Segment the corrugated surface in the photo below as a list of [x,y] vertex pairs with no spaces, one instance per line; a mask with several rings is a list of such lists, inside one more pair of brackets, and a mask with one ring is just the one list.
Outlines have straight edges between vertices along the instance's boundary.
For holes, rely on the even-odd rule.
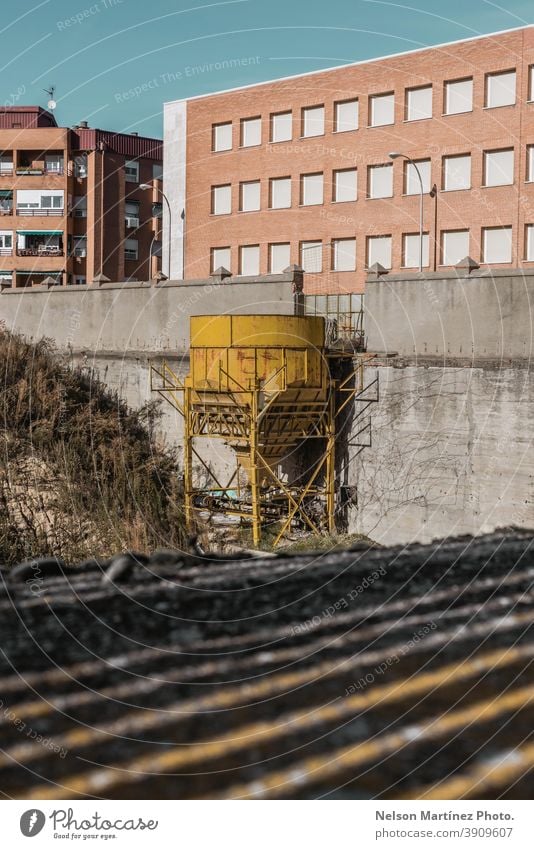
[[146,158],[163,161],[163,145],[162,140],[120,133],[115,133],[97,129],[86,129],[80,128],[72,131],[71,136],[71,149],[76,150],[96,150],[102,141],[109,151],[133,158]]

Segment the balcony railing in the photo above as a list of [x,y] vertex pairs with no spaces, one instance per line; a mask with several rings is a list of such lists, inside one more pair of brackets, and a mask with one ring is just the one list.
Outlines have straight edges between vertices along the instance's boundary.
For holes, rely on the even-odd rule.
[[0,206],[0,216],[3,215],[13,215],[13,209],[12,207],[6,208],[1,208]]
[[0,256],[12,256],[13,252],[13,248],[0,247]]
[[58,217],[64,216],[64,209],[38,208],[23,208],[17,207],[16,213],[20,216]]
[[38,168],[28,167],[17,167],[15,171],[17,176],[35,176],[52,175],[56,175],[61,176],[64,172],[63,165],[59,168]]
[[38,247],[22,248],[17,248],[16,252],[17,256],[36,256],[34,257],[43,256],[48,257],[63,256],[64,254],[63,248],[57,247],[57,248],[50,246],[36,246]]
[[5,176],[12,176],[13,174],[13,167],[8,167],[10,168],[4,167],[0,167],[0,177]]

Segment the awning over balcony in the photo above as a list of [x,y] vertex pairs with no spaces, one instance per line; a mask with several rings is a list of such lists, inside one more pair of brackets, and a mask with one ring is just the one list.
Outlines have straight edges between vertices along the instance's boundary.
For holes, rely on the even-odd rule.
[[56,277],[62,273],[62,269],[57,269],[49,271],[35,270],[29,270],[17,269],[15,273],[23,275],[40,276],[54,276]]
[[25,229],[16,231],[17,235],[55,235],[62,236],[64,231],[52,230],[29,230]]
[[0,198],[12,198],[13,194],[13,190],[0,190]]

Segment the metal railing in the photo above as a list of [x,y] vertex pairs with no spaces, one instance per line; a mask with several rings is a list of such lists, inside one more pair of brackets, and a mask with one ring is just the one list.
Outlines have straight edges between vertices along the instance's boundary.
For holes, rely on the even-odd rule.
[[341,340],[356,343],[359,347],[363,347],[365,338],[364,317],[364,295],[350,293],[342,294],[313,294],[304,296],[304,309],[305,315],[319,315],[324,317],[333,328],[336,337]]
[[13,215],[13,208],[11,207],[9,208],[0,208],[0,215],[4,215],[5,216],[9,215]]
[[0,250],[0,256],[12,256],[13,252],[12,248],[1,247]]
[[28,216],[51,217],[62,217],[64,214],[64,208],[59,209],[59,208],[54,209],[50,208],[23,208],[17,207],[16,214],[20,216]]
[[39,257],[37,256],[54,257],[63,256],[64,254],[63,248],[58,248],[39,246],[38,247],[28,248],[17,248],[16,253],[17,256],[32,256]]

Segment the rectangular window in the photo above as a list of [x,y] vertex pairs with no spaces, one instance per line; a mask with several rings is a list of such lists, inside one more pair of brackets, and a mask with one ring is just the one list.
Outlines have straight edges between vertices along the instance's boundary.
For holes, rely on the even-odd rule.
[[370,97],[369,125],[373,127],[389,125],[394,123],[394,93],[388,93],[386,94],[375,95]]
[[280,113],[275,113],[271,115],[271,128],[270,141],[274,143],[279,142],[288,141],[292,139],[292,111]]
[[323,247],[321,241],[303,241],[300,245],[300,264],[304,271],[310,273],[318,273],[322,272],[322,257]]
[[534,99],[534,65],[529,65],[528,92],[528,101],[533,103]]
[[471,154],[466,155],[448,156],[443,157],[443,190],[448,191],[467,189],[471,188]]
[[87,218],[87,196],[75,196],[73,201],[72,212],[73,217]]
[[86,257],[87,253],[87,238],[84,236],[73,236],[73,248],[72,252],[74,256],[79,257]]
[[270,208],[274,209],[289,208],[291,207],[291,177],[284,177],[282,178],[274,178],[270,180]]
[[279,243],[269,245],[269,272],[275,274],[282,273],[290,264],[290,243]]
[[431,186],[431,160],[419,160],[415,161],[415,165],[411,162],[405,162],[404,183],[404,194],[409,195],[420,194],[421,190],[421,186],[415,166],[416,164],[420,174],[424,193],[429,193]]
[[534,225],[530,224],[526,225],[525,232],[525,257],[527,261],[534,261]]
[[432,118],[432,85],[428,86],[406,89],[405,114],[405,121],[411,121],[423,119]]
[[482,262],[487,263],[511,263],[512,259],[512,226],[500,227],[483,228],[482,233]]
[[301,205],[315,205],[323,203],[323,190],[324,180],[322,172],[315,174],[301,175]]
[[5,255],[10,255],[12,252],[13,240],[13,236],[12,231],[0,231],[0,251]]
[[252,181],[240,183],[240,211],[248,212],[253,211],[258,211],[260,208],[260,196],[261,192],[260,181]]
[[124,166],[125,172],[125,182],[139,182],[139,163],[136,161],[126,161]]
[[516,101],[516,74],[515,70],[486,74],[485,106],[489,108],[510,105],[514,105]]
[[228,271],[231,271],[231,248],[226,246],[224,247],[211,248],[211,273],[213,273],[222,267]]
[[473,78],[466,78],[464,79],[450,81],[445,83],[444,100],[444,113],[447,115],[458,114],[472,111],[473,105]]
[[241,147],[246,147],[257,146],[261,144],[261,117],[253,117],[255,118],[241,119],[240,126],[241,131],[240,138]]
[[53,195],[43,194],[41,197],[41,209],[48,209],[63,210],[63,194],[61,191],[61,195]]
[[310,137],[324,135],[324,105],[317,106],[304,108],[303,107],[301,115],[301,133],[302,137]]
[[441,236],[441,264],[447,266],[454,266],[469,255],[469,230],[457,230],[453,231],[442,231]]
[[332,269],[335,271],[354,271],[356,268],[356,238],[347,238],[345,239],[337,239],[332,241]]
[[491,151],[484,152],[484,186],[492,186],[509,185],[513,183],[514,173],[514,152],[512,148],[507,150]]
[[86,277],[81,275],[75,275],[74,278],[74,285],[86,285]]
[[239,273],[243,276],[253,276],[259,274],[260,254],[260,249],[259,245],[250,245],[246,246],[241,246],[239,252]]
[[359,123],[359,102],[357,98],[352,100],[342,101],[334,103],[334,132],[344,132],[358,129]]
[[211,213],[214,215],[218,215],[231,213],[231,185],[227,184],[228,185],[216,186],[212,186],[212,192]]
[[133,217],[139,219],[139,206],[140,208],[139,202],[131,201],[125,201],[125,217]]
[[0,157],[0,174],[11,174],[13,167],[13,159],[12,154],[2,154]]
[[76,156],[74,162],[74,173],[75,177],[80,178],[87,178],[87,154],[81,154]]
[[152,170],[152,180],[163,180],[163,163],[153,163]]
[[125,255],[125,260],[138,260],[138,239],[125,239],[124,245]]
[[534,145],[527,145],[527,156],[526,177],[527,181],[534,181]]
[[[420,254],[420,233],[415,234],[404,234],[403,239],[403,267],[408,268],[419,268]],[[426,268],[429,264],[429,235],[423,232],[422,245],[422,266]]]
[[371,236],[367,237],[367,267],[370,268],[377,262],[386,269],[390,269],[392,262],[392,239],[390,235],[384,236]]
[[63,156],[60,154],[46,154],[45,157],[45,170],[50,173],[56,173],[61,174],[63,171]]
[[225,122],[227,123],[216,124],[212,126],[212,150],[215,152],[231,150],[232,148],[232,122]]
[[64,209],[64,194],[63,190],[50,190],[46,191],[26,190],[17,190],[16,201],[17,210],[24,215],[26,210],[46,210],[55,211],[57,215]]
[[342,170],[337,170],[333,172],[333,201],[338,202],[357,201],[357,169],[344,169]]
[[393,196],[393,168],[392,164],[384,164],[386,165],[368,166],[368,198],[385,198]]

